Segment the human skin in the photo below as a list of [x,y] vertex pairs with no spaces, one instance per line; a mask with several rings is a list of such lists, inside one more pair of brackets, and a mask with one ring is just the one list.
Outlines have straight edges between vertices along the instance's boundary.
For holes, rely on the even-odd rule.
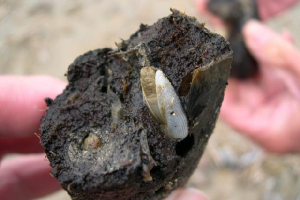
[[[66,83],[57,79],[47,76],[0,76],[0,158],[7,153],[20,153],[22,155],[15,158],[7,159],[0,161],[0,195],[1,199],[10,200],[28,200],[44,196],[61,188],[57,181],[50,174],[51,169],[43,151],[38,138],[34,133],[40,134],[38,130],[41,117],[45,114],[46,106],[44,99],[47,97],[54,98],[64,90]],[[205,200],[206,198],[202,193],[196,190],[187,188],[181,188],[172,193],[166,200],[182,200],[186,199],[195,200]]]
[[[220,115],[221,119],[238,131],[250,138],[266,150],[275,153],[293,153],[300,152],[300,125],[299,121],[300,117],[300,72],[299,61],[300,51],[293,45],[291,35],[286,31],[281,34],[276,33],[258,21],[251,20],[243,27],[243,34],[245,41],[247,47],[258,63],[260,71],[258,75],[251,79],[241,81],[233,79],[229,79],[229,84],[226,92]],[[262,19],[267,19],[275,14],[282,11],[297,1],[293,0],[283,1],[275,1],[258,0],[259,8]],[[207,14],[212,23],[218,25],[222,25],[222,21],[209,13],[206,7],[207,0],[197,0],[197,4],[200,11]]]
[[300,69],[299,64],[300,52],[293,45],[290,40],[285,38],[269,29],[261,23],[253,20],[248,22],[243,29],[246,45],[259,64],[260,74],[252,79],[241,81],[233,79],[229,80],[229,86],[226,92],[225,97],[221,111],[221,118],[241,133],[243,133],[259,144],[268,151],[278,153],[291,153],[300,152],[300,125],[299,121],[300,117]]
[[[258,5],[259,16],[263,21],[268,19],[282,12],[288,8],[292,5],[298,2],[300,0],[279,0],[273,1],[275,0],[256,0]],[[206,5],[209,0],[195,0],[197,8],[199,12],[205,14],[213,25],[220,26],[224,26],[224,25],[221,19],[217,17],[208,11]]]

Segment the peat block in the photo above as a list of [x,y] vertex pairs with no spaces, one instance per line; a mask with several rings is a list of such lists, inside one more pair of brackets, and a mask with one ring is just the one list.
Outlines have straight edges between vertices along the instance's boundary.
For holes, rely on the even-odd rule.
[[[52,174],[74,200],[146,200],[163,199],[173,190],[185,184],[196,167],[216,123],[230,71],[230,66],[232,59],[232,52],[228,42],[220,35],[212,33],[194,18],[186,15],[172,8],[171,15],[161,19],[151,26],[142,24],[137,32],[128,39],[118,44],[116,49],[104,48],[90,51],[78,57],[70,66],[66,75],[69,83],[63,92],[54,99],[46,99],[48,108],[40,126],[42,143],[52,168]],[[144,101],[140,80],[140,70],[147,66],[152,66],[162,71],[171,83],[179,98],[188,122],[188,136],[180,140],[167,137],[160,125],[154,119]]]

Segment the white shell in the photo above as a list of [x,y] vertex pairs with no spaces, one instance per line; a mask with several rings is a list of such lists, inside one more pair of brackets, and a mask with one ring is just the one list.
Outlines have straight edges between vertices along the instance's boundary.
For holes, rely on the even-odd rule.
[[176,93],[172,85],[161,70],[159,70],[153,67],[145,67],[141,69],[141,82],[143,93],[144,100],[152,115],[157,122],[161,124],[161,127],[167,136],[177,139],[181,139],[185,138],[188,134],[188,128],[187,119],[185,114],[182,108],[179,98]]

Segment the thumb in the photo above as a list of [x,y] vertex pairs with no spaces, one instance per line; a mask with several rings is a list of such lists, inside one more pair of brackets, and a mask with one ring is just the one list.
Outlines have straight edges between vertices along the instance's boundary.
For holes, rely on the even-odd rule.
[[243,29],[243,33],[245,40],[246,45],[251,53],[259,63],[263,66],[278,67],[290,71],[300,77],[300,69],[297,62],[300,56],[300,52],[295,48],[291,42],[286,41],[286,39],[280,35],[276,33],[263,24],[258,21],[254,20],[249,20],[251,21],[247,22]]

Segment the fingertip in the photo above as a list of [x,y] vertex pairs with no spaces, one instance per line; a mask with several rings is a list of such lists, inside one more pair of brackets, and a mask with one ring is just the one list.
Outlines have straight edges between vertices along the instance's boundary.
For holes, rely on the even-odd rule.
[[208,0],[195,0],[196,6],[199,12],[204,13],[208,12],[207,11],[206,5]]
[[[296,72],[299,77],[300,73],[299,67],[298,60],[300,53],[290,41],[289,41],[281,35],[275,32],[262,23],[256,20],[251,20],[247,22],[243,29],[243,33],[245,40],[246,45],[250,52],[254,57],[257,60],[258,64],[264,67],[270,67],[285,68],[292,71],[292,72]],[[291,36],[285,36],[289,38]]]
[[224,29],[225,31],[226,27],[226,26],[221,18],[217,16],[210,12],[208,8],[207,9],[208,0],[195,0],[196,5],[197,9],[198,10],[200,14],[202,14],[207,17],[208,20],[210,24],[216,27],[221,30]]
[[280,13],[285,10],[292,5],[298,2],[298,0],[289,0],[271,1],[261,0],[257,0],[258,5],[259,15],[262,20],[266,20]]
[[247,22],[243,28],[243,32],[244,38],[246,45],[250,52],[254,57],[260,65],[267,66],[277,66],[278,64],[283,62],[283,58],[286,50],[286,44],[283,43],[287,41],[285,41],[276,33],[272,30],[262,23],[256,20],[251,20]]
[[39,92],[35,94],[43,96],[47,95],[47,97],[52,98],[54,98],[63,91],[66,85],[66,82],[56,78],[46,75],[40,75],[36,76],[31,76],[23,77],[23,78],[28,80],[23,80],[27,82],[32,88],[34,90],[37,92]]
[[164,200],[208,200],[208,198],[205,194],[198,190],[191,188],[180,188],[171,193],[171,195],[166,199]]
[[243,30],[243,33],[247,46],[254,47],[257,45],[260,45],[264,43],[269,40],[270,30],[263,24],[257,20],[256,20],[252,19],[254,20],[249,20],[244,26],[242,32]]
[[26,137],[33,136],[34,132],[38,132],[38,127],[40,123],[40,118],[44,115],[46,107],[44,100],[46,97],[55,98],[58,94],[62,92],[66,84],[66,83],[58,79],[47,76],[1,76],[0,79],[0,104],[1,108],[0,119],[0,135],[6,137]]

